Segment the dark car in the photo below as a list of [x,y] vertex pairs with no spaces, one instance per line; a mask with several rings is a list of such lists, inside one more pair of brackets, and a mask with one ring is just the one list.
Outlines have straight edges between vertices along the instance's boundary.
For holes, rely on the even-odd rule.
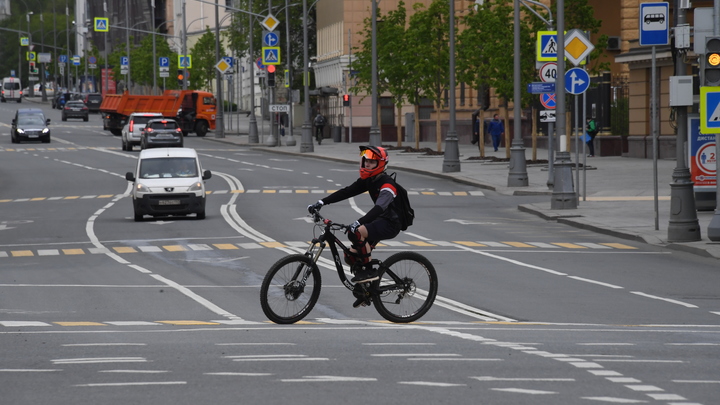
[[88,108],[90,112],[99,112],[102,102],[103,98],[101,94],[97,93],[90,93],[84,95],[83,100],[85,104]]
[[18,143],[24,141],[40,141],[44,143],[50,143],[51,132],[48,126],[50,123],[50,119],[46,119],[42,110],[35,108],[18,109],[12,121],[11,128],[11,143]]
[[176,121],[172,119],[163,118],[161,119],[153,119],[149,120],[141,132],[141,149],[146,149],[154,147],[165,147],[172,146],[183,147],[183,136],[181,128]]
[[81,101],[67,101],[62,110],[62,121],[67,121],[68,118],[82,118],[86,123],[89,119],[89,110],[87,106]]

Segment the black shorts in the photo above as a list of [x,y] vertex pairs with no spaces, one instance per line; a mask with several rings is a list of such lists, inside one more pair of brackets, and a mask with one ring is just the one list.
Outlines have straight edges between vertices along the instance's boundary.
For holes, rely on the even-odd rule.
[[373,245],[382,240],[394,239],[400,232],[400,225],[381,217],[365,225],[368,232],[368,236],[367,241]]

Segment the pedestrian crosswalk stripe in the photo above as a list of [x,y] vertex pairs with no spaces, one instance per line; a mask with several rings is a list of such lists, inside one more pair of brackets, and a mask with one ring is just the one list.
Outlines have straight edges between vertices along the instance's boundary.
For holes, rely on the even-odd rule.
[[557,243],[557,245],[563,247],[571,249],[586,249],[586,247],[573,243]]
[[503,242],[501,243],[507,244],[514,247],[527,248],[535,248],[535,246],[521,242]]
[[52,322],[54,323],[61,326],[106,326],[105,324],[96,322]]

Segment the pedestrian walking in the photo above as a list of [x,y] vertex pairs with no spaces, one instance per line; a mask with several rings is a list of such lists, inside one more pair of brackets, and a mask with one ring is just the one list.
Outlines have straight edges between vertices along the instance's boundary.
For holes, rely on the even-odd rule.
[[493,118],[488,124],[488,132],[491,136],[494,149],[497,153],[503,134],[504,135],[505,130],[504,129],[504,123],[499,118],[499,114],[494,114]]
[[598,132],[597,125],[596,121],[589,117],[587,118],[586,131],[587,136],[585,140],[588,147],[589,152],[588,157],[594,157],[594,139]]

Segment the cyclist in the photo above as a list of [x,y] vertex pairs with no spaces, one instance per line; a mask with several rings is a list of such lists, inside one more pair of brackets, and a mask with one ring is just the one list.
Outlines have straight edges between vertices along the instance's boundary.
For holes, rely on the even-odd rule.
[[[371,250],[379,241],[395,238],[401,230],[399,218],[392,203],[397,195],[395,180],[385,172],[388,161],[388,154],[384,148],[375,146],[360,146],[361,157],[360,168],[360,177],[355,182],[308,206],[310,214],[324,205],[339,202],[368,191],[375,205],[362,217],[352,223],[348,229],[348,237],[351,243],[351,250],[356,257],[346,255],[345,261],[355,269],[352,281],[356,283],[373,281],[378,279],[377,271],[367,264],[371,259]],[[364,266],[352,266],[357,261]]]

